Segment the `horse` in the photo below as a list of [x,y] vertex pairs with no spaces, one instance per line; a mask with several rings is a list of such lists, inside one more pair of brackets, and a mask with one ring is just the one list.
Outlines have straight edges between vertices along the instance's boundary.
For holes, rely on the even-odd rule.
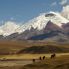
[[35,59],[33,59],[33,62],[35,62]]
[[57,56],[56,55],[55,53],[51,55],[51,59]]
[[45,58],[45,56],[43,56],[43,61]]
[[41,56],[40,55],[39,60],[42,60]]

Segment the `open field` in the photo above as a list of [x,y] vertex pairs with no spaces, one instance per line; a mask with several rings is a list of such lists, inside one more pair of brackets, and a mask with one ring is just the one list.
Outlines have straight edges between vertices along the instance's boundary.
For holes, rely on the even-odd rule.
[[[52,53],[48,54],[20,54],[8,55],[0,55],[0,59],[18,59],[19,60],[20,59],[25,60],[38,59],[39,59],[40,56],[46,56],[47,58],[51,58],[50,57]],[[69,55],[69,53],[56,53],[57,58],[58,57],[64,55]]]
[[[56,55],[58,56],[52,59],[48,57],[45,58],[45,60],[38,60],[40,61],[36,60],[35,62],[32,62],[32,60],[27,60],[29,59],[25,60],[22,60],[18,61],[20,60],[16,61],[18,60],[14,61],[0,61],[0,69],[69,69],[69,55],[67,54],[62,55],[64,54],[60,55],[62,54],[59,55],[59,54]],[[26,54],[26,56],[31,57],[27,55],[35,56],[38,54],[33,55],[35,54],[31,55],[33,54]],[[45,55],[46,56],[48,55],[43,54],[39,54],[38,57],[41,56]],[[49,53],[49,55],[50,55],[50,54]],[[25,55],[24,54],[24,56],[25,56]]]
[[61,57],[57,57],[53,59],[49,59],[43,60],[39,62],[36,62],[32,64],[25,65],[23,68],[24,69],[69,69],[69,56],[59,56]]
[[[56,43],[52,42],[38,41],[0,41],[0,69],[69,69],[69,60],[68,62],[69,58],[69,44],[67,43]],[[50,59],[50,57],[53,52],[57,54],[55,55],[58,56],[54,59]],[[40,56],[46,56],[46,58],[43,62],[43,59],[42,61],[38,61],[38,60]],[[36,59],[36,62],[34,63],[33,64],[32,59]],[[24,49],[25,53],[23,51]],[[21,53],[18,53],[19,52]]]
[[[38,49],[42,48],[43,45],[44,49],[43,50],[46,49],[46,50],[44,51],[48,50],[47,53],[48,53],[49,50],[47,49],[50,49],[51,47],[56,48],[59,48],[57,51],[58,52],[60,48],[61,50],[60,52],[62,53],[67,51],[68,53],[69,51],[69,50],[65,50],[66,48],[69,49],[69,43],[56,43],[52,42],[40,41],[0,41],[0,55],[6,55],[11,54],[15,54],[20,51],[28,48],[33,47],[37,47]],[[38,53],[40,51],[35,52]],[[44,48],[44,46],[45,46],[45,47]],[[49,48],[47,48],[47,47],[48,47]],[[65,48],[65,49],[64,50],[64,48]],[[30,49],[28,49],[28,50],[29,50]],[[34,51],[35,51],[35,50],[34,49]],[[29,51],[29,53],[30,53],[30,52]],[[33,53],[34,53],[34,52],[33,51]],[[43,51],[43,53],[44,53],[44,52]],[[50,53],[51,53],[51,52],[50,51]],[[20,54],[20,53],[19,52],[19,54]],[[50,46],[50,47],[49,47],[49,46]],[[41,50],[41,51],[42,51],[42,50]],[[45,52],[45,53],[46,53],[46,52]]]

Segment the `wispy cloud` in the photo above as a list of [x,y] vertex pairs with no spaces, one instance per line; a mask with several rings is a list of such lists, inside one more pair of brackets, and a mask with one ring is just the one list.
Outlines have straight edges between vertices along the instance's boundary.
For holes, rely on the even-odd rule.
[[58,5],[56,4],[58,3],[54,2],[50,5],[53,6]]
[[59,4],[63,6],[67,4],[68,0],[61,0],[61,2]]
[[61,12],[61,13],[65,18],[69,19],[69,5],[65,5],[67,6],[64,6]]

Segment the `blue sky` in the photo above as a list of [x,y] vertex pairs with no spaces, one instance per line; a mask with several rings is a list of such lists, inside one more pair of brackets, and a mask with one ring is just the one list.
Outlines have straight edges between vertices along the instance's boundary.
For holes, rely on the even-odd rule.
[[[67,3],[67,2],[63,4],[62,2],[61,4],[62,0],[0,0],[0,23],[2,23],[4,21],[13,20],[18,22],[27,21],[37,16],[41,13],[43,13],[51,11],[56,11],[60,12],[62,9],[63,5],[66,5]],[[66,1],[68,0],[63,0]]]

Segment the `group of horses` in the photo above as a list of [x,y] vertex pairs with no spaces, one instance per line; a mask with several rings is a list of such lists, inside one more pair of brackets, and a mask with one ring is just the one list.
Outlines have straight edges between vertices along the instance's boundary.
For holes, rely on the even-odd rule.
[[[45,56],[41,57],[40,55],[39,60],[45,60],[46,57]],[[51,59],[56,57],[56,54],[54,54],[56,53],[52,54],[50,58],[51,58]],[[36,59],[33,59],[33,61],[34,63]]]

